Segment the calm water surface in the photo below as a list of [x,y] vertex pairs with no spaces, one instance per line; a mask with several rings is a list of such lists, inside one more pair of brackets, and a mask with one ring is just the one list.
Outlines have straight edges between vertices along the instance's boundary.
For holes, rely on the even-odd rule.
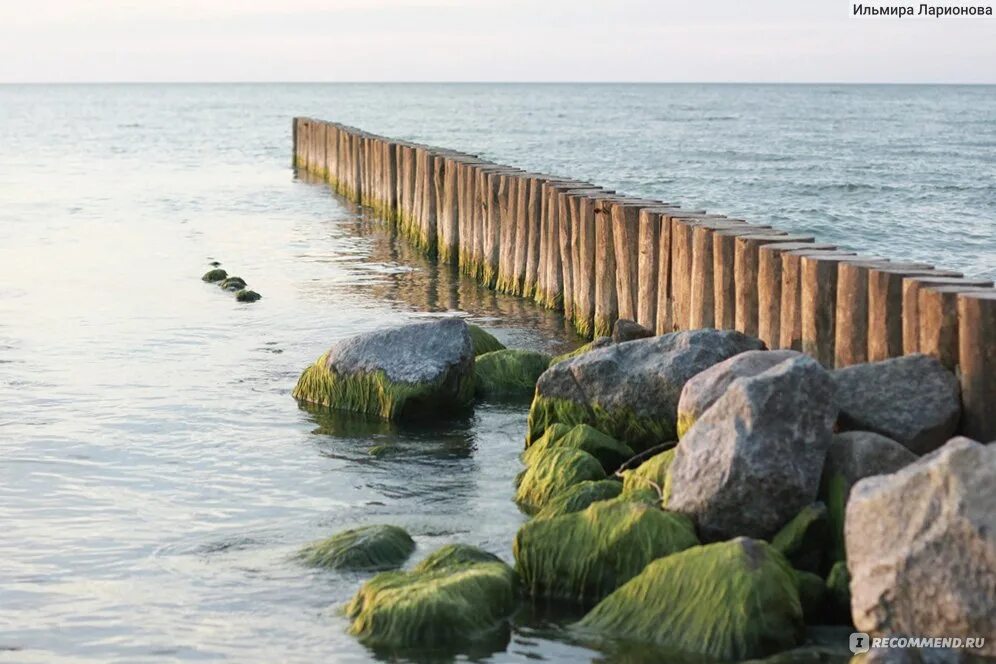
[[[439,312],[457,311],[492,328],[510,345],[558,350],[574,341],[558,317],[509,298],[499,297],[426,262],[321,186],[296,179],[290,169],[290,116],[304,114],[339,120],[388,135],[457,148],[530,169],[580,176],[617,189],[746,217],[861,249],[996,277],[996,87],[496,86],[0,86],[0,662],[363,661],[372,655],[348,636],[337,610],[364,578],[303,569],[291,557],[302,544],[360,523],[397,523],[413,532],[422,555],[447,542],[464,540],[510,558],[511,539],[522,520],[511,500],[525,422],[525,405],[481,405],[468,419],[416,431],[300,410],[288,394],[300,371],[338,337]],[[522,625],[493,661],[586,661],[594,654]],[[213,258],[264,295],[262,302],[244,306],[198,278]]]

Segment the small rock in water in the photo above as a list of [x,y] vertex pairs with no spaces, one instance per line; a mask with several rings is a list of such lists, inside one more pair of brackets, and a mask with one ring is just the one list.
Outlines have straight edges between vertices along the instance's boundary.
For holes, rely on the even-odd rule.
[[202,281],[212,283],[223,281],[228,277],[227,272],[223,269],[212,269],[204,274],[202,277]]
[[955,434],[961,413],[960,390],[957,378],[936,359],[918,353],[874,363],[860,364],[833,371],[840,407],[840,427],[844,430],[872,431],[893,439],[920,456],[940,447]]
[[301,551],[300,557],[306,564],[334,569],[356,571],[392,569],[401,566],[415,549],[415,543],[406,531],[396,526],[384,525],[375,525],[348,530],[337,534],[328,539],[310,545]]
[[256,292],[251,290],[244,289],[236,292],[236,300],[239,302],[244,302],[248,303],[255,302],[261,299],[261,295]]
[[219,267],[221,264],[221,262],[217,261],[211,261],[209,264],[213,267]]
[[985,637],[985,644],[973,653],[996,658],[996,613],[993,609],[996,584],[996,445],[984,445],[966,438],[954,438],[938,450],[895,473],[862,479],[853,487],[847,506],[845,532],[854,626],[874,636],[941,635],[948,637]]
[[224,279],[219,283],[219,287],[227,291],[237,292],[246,288],[247,284],[242,278],[235,276],[237,277],[228,277]]
[[654,333],[650,330],[634,321],[625,319],[618,319],[613,327],[611,338],[614,343],[621,343],[638,339],[653,337]]

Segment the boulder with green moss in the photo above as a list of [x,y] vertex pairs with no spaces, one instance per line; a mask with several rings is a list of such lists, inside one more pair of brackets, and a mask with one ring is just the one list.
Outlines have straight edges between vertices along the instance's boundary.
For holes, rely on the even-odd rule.
[[213,283],[220,282],[227,278],[228,274],[224,269],[216,268],[205,273],[202,277],[202,281]]
[[479,644],[494,638],[507,628],[507,620],[517,606],[518,588],[515,572],[504,562],[464,562],[451,559],[448,564],[436,565],[422,571],[381,573],[365,583],[346,607],[346,615],[350,622],[349,632],[368,646],[378,651],[397,651],[453,649]]
[[665,488],[667,484],[668,471],[675,457],[675,448],[672,448],[655,455],[633,469],[622,472],[623,482],[623,491],[628,492],[650,488],[660,492],[662,498],[666,493]]
[[364,334],[338,342],[302,374],[292,394],[297,400],[333,409],[363,413],[391,420],[413,417],[440,416],[462,411],[472,403],[474,360],[473,349],[467,324],[458,318],[445,318],[440,320],[411,324]]
[[476,393],[479,397],[528,397],[533,394],[537,380],[547,368],[550,360],[549,356],[535,351],[508,349],[504,349],[478,355],[475,361]]
[[219,287],[224,290],[232,292],[237,292],[246,288],[247,284],[242,278],[235,276],[231,277],[228,277],[219,282]]
[[534,443],[527,448],[522,457],[524,463],[530,464],[532,458],[548,449],[559,447],[568,447],[583,450],[598,459],[606,473],[611,474],[633,456],[633,450],[626,445],[586,424],[581,424],[560,433],[565,425],[555,425]]
[[513,544],[516,566],[526,590],[534,597],[573,601],[585,604],[596,602],[639,573],[650,561],[681,551],[698,544],[691,522],[684,516],[662,511],[658,507],[620,497],[612,500],[596,502],[584,510],[548,519],[534,519],[521,527]]
[[763,541],[739,538],[729,541],[695,547],[652,562],[637,576],[604,599],[574,627],[581,636],[629,640],[658,646],[691,657],[701,657],[716,660],[741,660],[766,656],[800,645],[804,635],[804,620],[794,572],[784,557]]
[[515,500],[524,512],[535,513],[543,509],[552,499],[572,486],[584,481],[605,479],[606,475],[599,461],[586,452],[577,449],[554,447],[532,457],[530,464],[519,477]]
[[817,573],[823,573],[825,561],[829,559],[831,543],[830,525],[826,506],[822,503],[815,503],[804,508],[771,539],[772,546],[783,554],[796,569]]
[[731,383],[738,378],[756,375],[771,368],[783,361],[801,355],[795,350],[757,350],[738,354],[713,366],[692,378],[684,385],[678,405],[677,431],[679,439],[705,411],[723,395]]
[[456,543],[443,546],[430,554],[412,569],[412,573],[419,573],[430,572],[442,569],[478,563],[501,562],[499,557],[480,548],[460,543]]
[[478,356],[497,351],[506,349],[506,347],[494,336],[482,328],[476,325],[468,325],[470,335],[473,345],[474,355]]
[[249,303],[255,302],[261,299],[261,295],[254,291],[246,289],[236,292],[236,299],[238,302]]
[[560,493],[550,500],[542,510],[536,514],[536,519],[552,518],[566,514],[582,511],[595,502],[610,500],[619,496],[622,491],[622,483],[612,479],[604,480],[589,480],[577,483]]
[[550,366],[582,355],[590,351],[609,346],[613,344],[611,337],[606,336],[604,337],[599,337],[568,352],[553,357],[550,362]]
[[401,528],[389,525],[373,525],[341,532],[327,539],[309,545],[300,552],[299,556],[306,564],[333,569],[355,571],[385,570],[400,567],[415,549],[415,543],[407,532]]
[[697,330],[610,345],[552,365],[539,379],[529,416],[528,440],[539,437],[552,423],[588,424],[639,451],[665,441],[676,439],[677,404],[685,382],[714,364],[741,352],[764,347],[760,341],[735,331]]

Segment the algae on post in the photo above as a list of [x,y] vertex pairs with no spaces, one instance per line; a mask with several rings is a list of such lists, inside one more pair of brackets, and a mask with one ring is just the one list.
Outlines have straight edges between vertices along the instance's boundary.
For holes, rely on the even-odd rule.
[[645,566],[655,559],[673,554],[698,544],[692,521],[683,515],[662,511],[658,507],[622,496],[615,499],[596,502],[584,510],[548,519],[535,519],[523,525],[517,534],[513,546],[517,569],[527,590],[532,596],[586,603],[596,602],[642,571]]
[[804,635],[804,620],[794,572],[783,556],[765,542],[743,538],[694,547],[651,563],[637,576],[604,599],[574,627],[580,634],[607,639],[621,639],[653,644],[689,656],[698,656],[721,660],[742,660],[764,657],[799,645]]
[[312,544],[304,548],[299,555],[306,564],[334,569],[358,571],[393,569],[403,564],[415,549],[415,543],[406,531],[398,527],[389,525],[374,525],[344,531],[324,540]]

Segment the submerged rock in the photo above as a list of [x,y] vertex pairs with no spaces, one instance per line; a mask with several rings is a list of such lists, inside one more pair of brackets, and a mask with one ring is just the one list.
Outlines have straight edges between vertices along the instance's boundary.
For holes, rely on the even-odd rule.
[[623,491],[622,483],[615,480],[608,479],[604,480],[587,480],[573,485],[550,500],[546,505],[534,518],[538,519],[551,518],[584,510],[594,503],[614,499]]
[[743,538],[697,547],[653,561],[637,576],[604,599],[575,626],[579,633],[610,639],[625,639],[652,644],[693,657],[698,656],[721,660],[741,660],[765,656],[800,645],[804,631],[803,614],[794,573],[785,558],[765,542]]
[[653,337],[654,332],[632,320],[622,319],[618,319],[613,326],[611,338],[614,343],[621,343],[639,339]]
[[261,299],[261,295],[256,292],[251,290],[244,289],[236,292],[236,300],[239,302],[250,303],[255,302]]
[[506,349],[506,347],[495,337],[481,327],[474,325],[467,325],[473,345],[474,355],[478,356],[497,351]]
[[607,474],[611,474],[624,463],[633,456],[633,451],[626,445],[588,425],[581,424],[569,429],[564,425],[553,425],[533,444],[528,447],[522,457],[524,463],[531,464],[532,460],[549,449],[558,448],[572,448],[582,450],[597,458]]
[[533,456],[530,464],[519,477],[515,500],[522,510],[528,513],[535,513],[543,509],[552,499],[572,486],[587,480],[604,480],[606,476],[600,462],[588,453],[578,449],[556,447],[541,452]]
[[476,644],[500,633],[517,604],[517,580],[514,571],[503,562],[461,562],[446,554],[441,559],[450,559],[448,563],[427,565],[423,571],[381,573],[364,584],[346,607],[346,615],[351,622],[349,632],[371,648],[386,650],[456,648]]
[[920,456],[942,446],[956,431],[961,412],[959,384],[957,378],[936,359],[925,355],[915,354],[879,362],[846,367],[833,372],[840,405],[840,427],[844,430],[871,431],[893,439]]
[[597,601],[640,572],[650,561],[698,545],[691,522],[684,516],[666,512],[645,503],[619,498],[595,503],[584,510],[549,519],[533,520],[523,525],[516,536],[513,546],[517,569],[525,587],[532,596],[588,603]]
[[588,424],[639,451],[664,441],[675,439],[678,398],[686,381],[716,363],[741,352],[764,347],[760,341],[737,332],[706,329],[672,334],[607,346],[552,365],[539,379],[530,411],[528,441],[537,438],[553,423]]
[[202,281],[212,283],[223,281],[228,275],[226,270],[217,268],[207,271],[202,277]]
[[306,564],[340,570],[360,571],[383,570],[400,567],[415,549],[415,543],[407,532],[399,527],[388,525],[373,525],[341,532],[325,540],[314,543],[303,549],[299,555]]
[[241,291],[247,287],[247,283],[241,278],[236,276],[237,277],[228,277],[219,282],[219,287],[226,291],[235,292]]
[[537,380],[549,365],[550,357],[542,353],[531,351],[506,349],[486,353],[477,357],[475,362],[476,392],[479,397],[509,397],[518,396],[527,397],[533,394]]
[[685,383],[678,405],[677,433],[680,439],[699,417],[723,395],[731,383],[738,378],[754,376],[767,370],[786,360],[801,356],[800,352],[789,350],[755,350],[738,354],[713,366],[698,374]]
[[447,318],[430,322],[419,323],[363,334],[338,342],[302,374],[292,394],[296,399],[338,410],[366,413],[390,420],[418,416],[445,415],[464,409],[472,403],[474,361],[472,345],[466,323],[458,318]]
[[770,538],[803,508],[815,501],[823,465],[837,413],[832,378],[816,361],[805,355],[785,361],[758,375],[735,380],[720,399],[703,414],[678,445],[674,461],[670,468],[668,508],[692,516],[704,541],[714,541],[744,535],[760,539]]
[[804,508],[787,524],[777,533],[771,541],[772,546],[786,557],[795,569],[819,574],[824,568],[824,562],[829,550],[831,540],[828,513],[826,506],[820,502]]
[[862,479],[853,488],[847,505],[845,534],[848,566],[851,576],[852,616],[857,629],[875,636],[902,635],[942,635],[948,637],[986,637],[986,644],[977,654],[996,657],[996,612],[992,611],[996,587],[996,447],[957,437],[935,452],[893,474]]
[[919,458],[904,446],[886,437],[871,432],[853,431],[834,435],[826,457],[821,482],[820,497],[827,504],[831,531],[831,552],[834,560],[844,560],[844,516],[847,499],[853,485],[863,478],[895,472],[915,461]]

